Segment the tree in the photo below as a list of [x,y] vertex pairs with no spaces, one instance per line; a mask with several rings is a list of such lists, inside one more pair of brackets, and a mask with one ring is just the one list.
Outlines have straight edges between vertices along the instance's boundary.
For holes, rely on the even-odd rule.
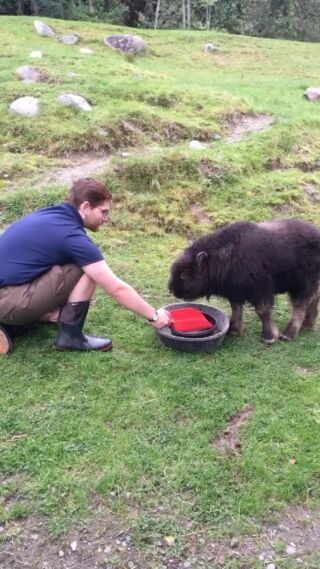
[[160,0],[157,0],[155,16],[154,29],[157,29],[159,17],[160,9]]
[[191,0],[186,0],[186,5],[187,23],[187,28],[190,29],[191,23]]

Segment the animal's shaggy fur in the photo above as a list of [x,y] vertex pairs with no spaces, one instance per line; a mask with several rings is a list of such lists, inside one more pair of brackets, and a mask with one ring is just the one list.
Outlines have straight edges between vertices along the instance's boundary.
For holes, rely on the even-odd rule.
[[168,289],[177,297],[186,300],[193,300],[203,296],[209,298],[212,294],[229,299],[232,309],[229,333],[236,335],[240,334],[242,326],[242,307],[245,302],[252,303],[262,323],[262,340],[269,343],[275,341],[280,334],[272,320],[272,309],[275,295],[279,293],[289,293],[292,305],[292,316],[280,337],[287,339],[294,338],[301,328],[313,329],[317,318],[320,293],[320,230],[308,222],[293,219],[267,221],[255,224],[250,222],[237,222],[224,227],[197,240],[182,252],[172,265]]

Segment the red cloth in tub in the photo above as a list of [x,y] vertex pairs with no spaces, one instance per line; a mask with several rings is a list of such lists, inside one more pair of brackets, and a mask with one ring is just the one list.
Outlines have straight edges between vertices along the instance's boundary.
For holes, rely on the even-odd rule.
[[186,308],[176,309],[170,310],[171,322],[170,326],[174,330],[178,332],[184,332],[197,331],[211,329],[214,325],[199,309],[191,308]]

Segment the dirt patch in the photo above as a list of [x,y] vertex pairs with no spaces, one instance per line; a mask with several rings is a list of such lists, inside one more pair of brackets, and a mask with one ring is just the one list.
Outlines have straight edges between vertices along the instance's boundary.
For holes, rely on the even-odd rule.
[[52,183],[70,186],[74,180],[85,177],[89,177],[93,174],[104,171],[110,162],[111,156],[107,154],[103,155],[92,153],[88,153],[82,154],[78,153],[74,153],[67,158],[62,160],[62,166],[56,169],[53,169],[40,178],[38,185],[43,186]]
[[201,173],[201,174],[210,179],[215,179],[217,180],[223,177],[227,172],[226,168],[227,167],[216,164],[209,160],[205,159],[201,159],[199,162],[199,169]]
[[226,144],[231,144],[242,140],[246,133],[262,131],[272,126],[274,121],[272,116],[264,114],[252,115],[237,113],[233,113],[224,117],[224,121],[227,132],[227,135],[225,139]]
[[220,455],[225,455],[228,450],[237,453],[239,453],[241,449],[240,436],[240,430],[242,425],[248,421],[253,411],[251,407],[247,407],[243,409],[236,412],[231,418],[228,426],[221,430],[213,443],[214,449],[215,447]]
[[292,204],[278,204],[280,205],[273,206],[271,210],[272,212],[272,216],[275,218],[283,217],[292,216],[296,215],[296,209],[294,205]]
[[299,169],[304,172],[308,172],[319,171],[320,169],[320,160],[316,160],[313,162],[308,162],[304,161],[298,162],[293,165],[293,167]]
[[303,378],[307,377],[314,372],[314,370],[310,368],[298,366],[296,366],[296,370],[300,376],[305,377]]
[[320,195],[317,189],[314,185],[314,184],[309,183],[305,183],[303,187],[304,193],[307,199],[312,203],[316,203],[320,201]]
[[285,168],[284,167],[282,163],[280,158],[278,157],[279,158],[271,159],[267,160],[265,167],[268,170],[273,171],[281,169]]
[[200,206],[196,204],[190,206],[190,210],[193,215],[199,224],[206,224],[211,223],[211,220],[209,216],[205,214],[201,206]]
[[42,69],[37,69],[40,75],[40,82],[51,84],[59,84],[60,82],[58,79],[51,76],[45,71]]
[[33,517],[9,522],[6,526],[0,525],[3,540],[0,552],[0,569],[30,568],[35,569],[167,569],[199,569],[203,567],[210,567],[247,569],[251,567],[264,567],[272,563],[278,568],[297,567],[296,563],[304,567],[318,568],[320,559],[319,545],[320,531],[320,513],[299,505],[290,506],[275,520],[259,524],[253,519],[247,519],[247,533],[243,536],[238,536],[236,527],[229,527],[229,538],[214,538],[215,526],[195,527],[191,520],[182,520],[178,532],[171,536],[158,531],[161,527],[161,519],[165,521],[170,512],[163,506],[156,507],[151,511],[143,513],[148,521],[148,527],[137,529],[137,522],[106,511],[103,507],[102,500],[97,500],[95,515],[85,524],[72,528],[65,534],[55,538],[49,535],[44,520],[39,517]]
[[[300,566],[314,568],[319,567],[320,554],[318,545],[320,534],[320,520],[318,512],[313,512],[302,506],[289,506],[277,522],[259,525],[253,520],[247,520],[252,529],[252,534],[240,538],[234,537],[229,540],[207,541],[207,550],[216,554],[215,561],[218,567],[224,568],[232,558],[236,564],[231,566],[241,569],[248,569],[255,560],[254,567],[258,567],[257,561],[261,563],[261,567],[290,568]],[[311,558],[310,565],[307,558]]]

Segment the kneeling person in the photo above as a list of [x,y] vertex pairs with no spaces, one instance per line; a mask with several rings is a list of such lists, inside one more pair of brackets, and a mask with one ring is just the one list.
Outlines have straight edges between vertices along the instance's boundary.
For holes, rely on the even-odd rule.
[[160,328],[170,323],[170,315],[163,309],[157,310],[148,303],[129,285],[117,277],[107,265],[98,247],[88,236],[85,229],[96,231],[107,220],[112,201],[112,195],[103,183],[85,177],[74,183],[64,203],[41,209],[21,218],[8,227],[0,238],[0,353],[8,353],[12,347],[11,337],[38,320],[55,321],[59,317],[59,328],[54,347],[59,350],[87,350],[106,351],[112,348],[112,341],[107,338],[100,338],[83,334],[83,327],[95,287],[100,286],[109,295],[120,304],[148,320],[153,327]]

